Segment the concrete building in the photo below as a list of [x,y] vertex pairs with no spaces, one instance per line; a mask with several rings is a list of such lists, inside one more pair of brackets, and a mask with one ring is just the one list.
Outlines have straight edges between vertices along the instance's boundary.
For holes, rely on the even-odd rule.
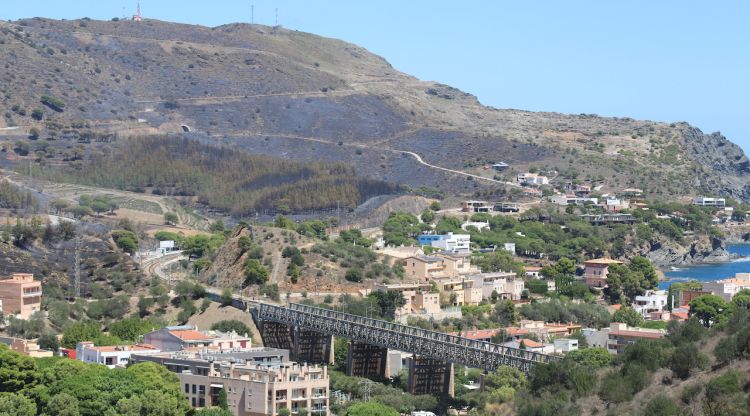
[[539,342],[529,339],[521,339],[519,340],[514,340],[503,343],[502,345],[507,347],[519,349],[523,349],[527,351],[545,354],[553,354],[555,350],[554,345],[549,343]]
[[699,196],[694,199],[694,205],[702,206],[717,207],[722,207],[726,206],[726,202],[725,198],[715,198]]
[[497,272],[495,273],[483,273],[469,276],[474,282],[474,288],[481,288],[483,299],[490,299],[495,291],[500,299],[519,300],[524,289],[524,282],[520,279],[516,279],[515,273],[505,272]]
[[568,352],[578,350],[579,346],[579,342],[578,339],[570,338],[557,338],[553,340],[554,348],[554,352],[558,354],[567,354]]
[[449,253],[436,253],[430,256],[424,256],[424,255],[407,257],[404,261],[405,277],[408,279],[417,280],[422,279],[426,281],[439,278],[451,278],[467,274],[478,272],[478,268],[471,265],[468,253],[459,254]]
[[634,327],[630,327],[623,323],[612,323],[609,327],[598,330],[592,329],[584,329],[583,333],[590,347],[597,347],[606,348],[611,354],[619,354],[623,353],[626,347],[644,339],[658,339],[665,336],[666,331],[662,330]]
[[153,331],[144,335],[143,343],[154,346],[161,351],[177,351],[199,347],[209,347],[221,350],[246,349],[251,348],[251,338],[246,334],[241,335],[233,332],[228,333],[224,333],[217,331],[198,331],[194,326],[170,326],[157,330]]
[[463,201],[461,204],[461,211],[468,213],[487,213],[492,212],[493,208],[487,201],[468,200],[470,201]]
[[709,292],[722,297],[729,302],[735,294],[743,289],[750,289],[750,273],[736,273],[734,278],[723,279],[715,281],[710,281],[702,283],[702,288],[704,292]]
[[650,318],[651,314],[655,312],[661,312],[668,307],[667,302],[668,295],[667,291],[661,290],[653,291],[649,290],[644,295],[636,296],[634,301],[632,307],[645,318]]
[[522,173],[517,175],[516,179],[519,184],[525,184],[535,186],[541,185],[545,185],[549,184],[549,179],[545,176],[540,175],[533,173]]
[[405,305],[397,309],[395,315],[399,316],[411,314],[437,314],[441,312],[440,303],[440,297],[439,293],[431,293],[432,285],[425,283],[406,283],[402,284],[377,284],[373,289],[377,291],[392,292],[400,292],[406,301]]
[[525,273],[527,277],[534,279],[539,279],[543,277],[540,275],[542,268],[543,267],[535,266],[524,266]]
[[439,286],[441,292],[445,293],[452,301],[452,306],[473,305],[478,305],[482,300],[482,288],[476,287],[474,285],[474,281],[470,279],[460,278],[440,278],[432,280]]
[[439,239],[430,241],[430,245],[433,247],[438,248],[450,253],[470,253],[471,249],[471,236],[468,234],[455,234],[450,232],[444,235],[441,235]]
[[256,348],[243,352],[213,353],[199,350],[145,355],[135,354],[130,358],[134,363],[150,361],[164,365],[171,371],[177,374],[183,393],[193,408],[203,408],[217,405],[220,391],[225,390],[230,413],[239,416],[277,416],[282,409],[287,409],[294,415],[304,409],[311,415],[329,415],[329,380],[327,367],[302,364],[284,361],[279,362],[279,350],[266,348]]
[[129,363],[132,354],[140,354],[157,353],[161,351],[152,345],[144,344],[109,346],[95,346],[93,342],[79,342],[76,346],[76,359],[88,363],[92,363],[105,365],[109,368],[124,367]]
[[40,281],[35,281],[32,274],[22,273],[13,273],[9,279],[0,280],[0,302],[2,302],[2,312],[6,317],[11,316],[15,316],[20,319],[29,319],[36,312],[41,310],[42,287]]
[[607,285],[606,280],[608,272],[608,267],[612,264],[621,264],[623,262],[607,258],[591,259],[584,262],[584,278],[587,285],[591,288],[603,288]]

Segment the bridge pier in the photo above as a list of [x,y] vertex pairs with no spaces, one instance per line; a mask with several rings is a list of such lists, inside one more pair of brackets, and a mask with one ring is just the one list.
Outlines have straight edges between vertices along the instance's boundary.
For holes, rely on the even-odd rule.
[[261,321],[259,328],[264,346],[289,350],[291,360],[302,363],[310,363],[329,364],[333,363],[333,336],[302,329],[284,324],[267,321]]
[[347,375],[351,376],[382,379],[386,376],[388,349],[364,343],[356,342],[351,341],[349,344],[347,359]]
[[423,394],[442,395],[448,395],[453,398],[455,393],[454,369],[453,364],[423,356],[415,355],[410,359],[409,366],[408,391],[412,394],[419,395]]

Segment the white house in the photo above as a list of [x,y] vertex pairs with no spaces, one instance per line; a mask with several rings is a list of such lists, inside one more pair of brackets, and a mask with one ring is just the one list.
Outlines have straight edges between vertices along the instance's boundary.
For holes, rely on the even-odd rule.
[[486,230],[484,229],[489,230],[490,226],[489,222],[475,221],[467,221],[461,225],[461,228],[465,231],[469,227],[475,227],[478,231]]
[[545,185],[549,184],[549,179],[545,176],[540,175],[533,173],[522,173],[517,175],[517,182],[521,184],[534,185]]
[[647,291],[645,295],[636,296],[632,306],[634,310],[641,314],[644,318],[649,317],[652,312],[661,312],[668,306],[667,301],[668,295],[667,291],[661,290],[655,291]]
[[174,241],[172,240],[165,240],[163,241],[159,241],[159,250],[158,248],[159,253],[163,255],[169,252],[174,251],[176,246]]
[[470,276],[468,277],[474,281],[474,288],[482,288],[482,299],[490,299],[494,291],[503,299],[519,300],[524,289],[524,280],[515,278],[515,273],[499,272],[496,273],[482,273]]
[[132,354],[155,353],[161,352],[158,348],[148,344],[125,345],[113,346],[95,346],[93,342],[79,342],[76,346],[76,359],[88,363],[103,364],[110,368],[121,367],[125,367],[128,363]]
[[579,346],[578,339],[570,338],[558,338],[553,341],[554,345],[554,349],[555,353],[560,354],[566,354],[571,351],[578,350]]
[[454,234],[449,232],[440,239],[431,242],[432,247],[440,248],[448,252],[455,253],[469,253],[471,245],[471,238],[469,234]]
[[694,199],[694,205],[702,206],[706,206],[723,207],[727,204],[725,198],[716,198],[704,197],[700,196]]

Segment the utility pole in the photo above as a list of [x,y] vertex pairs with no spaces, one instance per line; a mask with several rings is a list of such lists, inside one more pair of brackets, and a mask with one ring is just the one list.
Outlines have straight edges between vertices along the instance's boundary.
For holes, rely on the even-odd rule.
[[251,4],[251,24],[254,24],[254,4]]
[[80,285],[80,255],[81,241],[80,236],[76,236],[75,245],[75,263],[74,274],[75,272],[74,281],[74,286],[75,298],[80,298],[81,294]]
[[278,8],[276,8],[275,11],[275,26],[279,26],[278,13]]

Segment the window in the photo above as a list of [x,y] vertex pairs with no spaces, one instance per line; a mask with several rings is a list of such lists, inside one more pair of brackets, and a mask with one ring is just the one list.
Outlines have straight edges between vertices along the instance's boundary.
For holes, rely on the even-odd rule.
[[192,386],[192,394],[196,394],[196,386],[194,383]]
[[203,398],[199,398],[198,401],[198,407],[205,407],[205,399]]
[[196,399],[194,396],[192,399],[192,407],[196,407]]
[[185,393],[189,393],[189,385],[187,382],[184,387],[184,389]]

